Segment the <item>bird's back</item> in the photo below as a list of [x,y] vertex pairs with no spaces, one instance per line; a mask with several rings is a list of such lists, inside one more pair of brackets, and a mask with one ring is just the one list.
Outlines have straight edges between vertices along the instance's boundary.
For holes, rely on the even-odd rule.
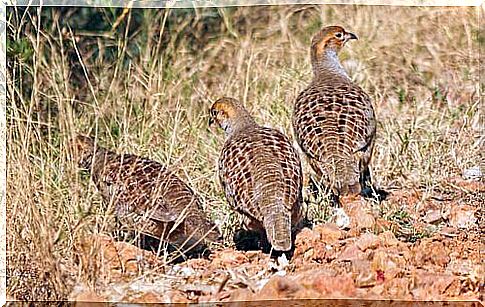
[[372,105],[368,96],[361,88],[345,78],[336,76],[329,76],[325,78],[315,78],[308,88],[301,92],[296,101],[293,119],[293,125],[299,144],[308,157],[311,165],[318,174],[322,175],[339,194],[345,194],[360,191],[359,180],[361,169],[362,155],[368,155],[367,150],[372,148],[376,125]]
[[[294,226],[298,223],[301,216],[300,208],[302,177],[300,161],[296,151],[288,140],[286,136],[273,129],[256,126],[232,136],[225,142],[219,164],[219,174],[230,203],[236,210],[248,216],[254,221],[260,222],[262,228],[267,228],[264,221],[272,223],[279,219],[283,219],[280,223],[276,222],[273,228],[275,235],[271,234],[269,239],[277,237],[281,234],[288,234],[282,240],[285,246],[292,243],[288,233],[291,229],[286,229],[287,226]],[[274,240],[272,244],[277,245]]]
[[92,170],[92,177],[106,202],[112,204],[118,217],[122,223],[132,226],[140,232],[157,238],[168,237],[168,241],[178,243],[189,235],[199,238],[206,236],[210,240],[217,240],[218,236],[213,223],[207,219],[202,210],[200,199],[189,186],[164,166],[157,162],[149,159],[130,154],[118,154],[100,147],[90,159],[91,163],[83,166]]

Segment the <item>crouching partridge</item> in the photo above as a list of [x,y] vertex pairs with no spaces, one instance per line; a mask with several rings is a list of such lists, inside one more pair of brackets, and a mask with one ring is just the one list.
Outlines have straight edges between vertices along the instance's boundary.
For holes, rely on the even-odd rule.
[[84,136],[77,136],[75,140],[78,154],[78,162],[81,167],[90,171],[94,182],[102,195],[105,202],[113,205],[116,216],[122,224],[151,237],[172,243],[182,250],[196,249],[203,247],[205,242],[217,242],[220,238],[218,231],[214,223],[210,221],[203,211],[200,197],[184,182],[158,162],[130,154],[119,154],[102,147],[95,143],[92,138]]

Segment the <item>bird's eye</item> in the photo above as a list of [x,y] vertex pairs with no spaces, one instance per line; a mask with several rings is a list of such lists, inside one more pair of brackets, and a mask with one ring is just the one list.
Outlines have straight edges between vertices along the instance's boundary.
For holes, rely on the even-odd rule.
[[341,39],[343,36],[344,35],[340,32],[339,32],[335,34],[335,37],[339,39]]

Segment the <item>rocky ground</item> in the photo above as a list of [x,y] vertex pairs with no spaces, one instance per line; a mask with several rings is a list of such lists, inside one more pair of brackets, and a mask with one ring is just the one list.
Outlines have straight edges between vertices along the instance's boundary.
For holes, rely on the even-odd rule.
[[[386,200],[378,205],[362,199],[346,200],[343,205],[350,218],[350,225],[344,230],[338,228],[335,223],[328,223],[304,229],[296,236],[294,256],[289,261],[284,257],[273,259],[260,251],[239,251],[232,249],[215,250],[207,259],[193,259],[170,266],[152,253],[123,242],[116,242],[106,236],[93,236],[79,244],[80,251],[92,249],[93,244],[97,245],[98,257],[80,256],[86,270],[97,266],[99,274],[95,285],[77,284],[69,299],[80,301],[115,301],[148,303],[157,302],[176,302],[241,301],[315,298],[330,299],[457,300],[478,300],[483,302],[484,270],[481,254],[483,250],[483,201],[485,186],[482,182],[450,179],[449,183],[453,191],[445,194],[424,196],[420,191],[392,192]],[[376,207],[388,206],[392,204],[404,209],[406,219],[384,218],[376,212]]]

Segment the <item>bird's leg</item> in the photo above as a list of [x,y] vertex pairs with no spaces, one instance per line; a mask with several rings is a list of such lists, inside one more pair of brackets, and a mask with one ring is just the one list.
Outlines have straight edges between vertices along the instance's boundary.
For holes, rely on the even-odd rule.
[[332,206],[333,207],[338,208],[342,207],[341,204],[339,195],[335,192],[331,190],[330,191],[329,199]]
[[371,174],[370,170],[368,166],[366,166],[360,175],[360,182],[362,194],[364,196],[367,194],[365,193],[369,193],[369,190],[372,190],[372,181]]
[[376,187],[372,184],[372,179],[371,172],[369,166],[366,166],[360,175],[361,192],[361,196],[374,199],[378,202],[385,200],[389,193],[386,191],[382,189],[380,189]]

